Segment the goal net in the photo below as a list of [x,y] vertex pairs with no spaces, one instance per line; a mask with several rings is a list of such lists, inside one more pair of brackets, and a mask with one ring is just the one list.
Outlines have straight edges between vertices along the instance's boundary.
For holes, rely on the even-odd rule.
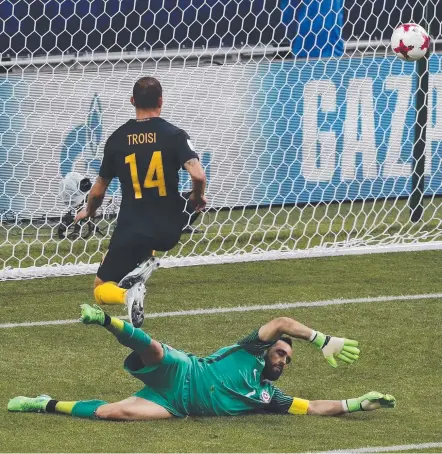
[[[147,2],[121,1],[2,1],[0,81],[0,280],[95,272],[115,225],[120,199],[118,182],[113,182],[101,210],[89,225],[72,226],[73,216],[98,172],[107,136],[134,114],[129,98],[134,81],[147,74],[158,78],[163,85],[165,102],[162,116],[190,133],[208,177],[208,210],[187,227],[178,246],[163,256],[162,266],[170,266],[433,248],[441,247],[442,147],[442,60],[438,51],[442,4],[432,0],[215,1],[211,0]],[[433,18],[427,26],[433,37],[429,63],[428,96],[417,96],[425,76],[414,63],[401,61],[390,52],[389,39],[395,26],[408,22],[424,23],[425,17]],[[184,173],[179,184],[184,194],[191,187]],[[424,151],[415,144],[425,138]],[[417,129],[418,112],[424,112]]]

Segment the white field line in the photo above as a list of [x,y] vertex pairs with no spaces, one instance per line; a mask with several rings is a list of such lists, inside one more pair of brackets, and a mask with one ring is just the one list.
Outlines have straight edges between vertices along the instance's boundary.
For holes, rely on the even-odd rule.
[[336,450],[320,452],[315,452],[315,454],[336,454],[367,453],[390,452],[407,451],[411,451],[427,449],[438,448],[442,448],[442,442],[430,442],[428,443],[402,445],[379,447],[370,447],[351,449],[340,450]]
[[[369,297],[352,299],[335,299],[309,302],[277,303],[266,305],[240,306],[232,307],[187,310],[179,311],[151,313],[146,314],[146,319],[151,319],[167,317],[206,315],[225,313],[242,312],[273,310],[280,310],[298,308],[323,307],[335,305],[383,302],[400,301],[407,301],[427,299],[437,299],[442,298],[442,293],[435,293],[431,294],[404,295],[394,296]],[[40,326],[57,325],[65,325],[79,322],[79,319],[68,319],[66,320],[38,321],[34,322],[10,323],[6,323],[0,324],[0,328],[10,328]]]

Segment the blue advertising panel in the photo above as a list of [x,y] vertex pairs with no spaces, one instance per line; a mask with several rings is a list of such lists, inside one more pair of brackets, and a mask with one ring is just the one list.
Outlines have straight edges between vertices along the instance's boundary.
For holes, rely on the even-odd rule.
[[[368,58],[362,58],[252,63],[205,68],[166,68],[157,71],[159,79],[165,81],[167,100],[164,117],[186,130],[190,134],[208,174],[209,206],[214,207],[309,203],[406,197],[410,194],[413,165],[412,151],[414,138],[416,76],[415,65],[392,58]],[[134,114],[129,99],[134,80],[139,77],[138,69],[117,69],[101,73],[74,71],[56,74],[49,81],[43,73],[3,76],[0,81],[0,213],[25,217],[37,213],[56,213],[64,207],[59,205],[59,184],[68,172],[75,171],[93,178],[98,171],[105,141],[113,131]],[[430,84],[425,171],[425,195],[442,194],[442,57],[434,54],[430,60]],[[191,188],[183,172],[180,188],[185,191]],[[110,193],[117,193],[118,183],[113,181]]]
[[[265,70],[258,95],[260,99],[260,130],[266,141],[266,147],[261,156],[257,175],[262,182],[257,190],[263,203],[298,203],[409,196],[411,183],[415,112],[414,104],[417,78],[414,64],[405,63],[395,58],[361,59],[335,59],[311,61],[273,63]],[[430,80],[429,121],[427,135],[426,194],[442,193],[442,175],[440,164],[442,154],[440,109],[442,90],[440,76],[441,57],[433,55],[430,63],[431,75]]]

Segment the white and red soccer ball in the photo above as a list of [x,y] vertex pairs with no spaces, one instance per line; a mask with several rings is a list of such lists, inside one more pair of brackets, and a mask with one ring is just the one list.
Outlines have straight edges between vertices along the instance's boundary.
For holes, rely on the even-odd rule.
[[411,23],[401,25],[394,30],[391,39],[391,46],[394,53],[401,59],[407,61],[415,61],[420,59],[425,56],[429,49],[430,43],[430,37],[424,28],[419,25]]

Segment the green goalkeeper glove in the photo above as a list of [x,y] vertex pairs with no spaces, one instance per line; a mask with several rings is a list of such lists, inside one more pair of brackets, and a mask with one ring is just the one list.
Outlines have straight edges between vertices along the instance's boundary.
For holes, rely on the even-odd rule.
[[376,410],[380,408],[394,408],[396,405],[396,400],[393,396],[388,394],[384,394],[374,391],[372,391],[362,396],[357,398],[349,399],[343,402],[344,409],[349,412],[362,411],[371,411]]
[[358,341],[342,338],[332,337],[319,332],[314,331],[312,335],[311,341],[316,347],[322,351],[326,359],[331,366],[335,368],[337,367],[337,363],[335,357],[346,363],[350,364],[358,360],[360,351],[358,347]]

